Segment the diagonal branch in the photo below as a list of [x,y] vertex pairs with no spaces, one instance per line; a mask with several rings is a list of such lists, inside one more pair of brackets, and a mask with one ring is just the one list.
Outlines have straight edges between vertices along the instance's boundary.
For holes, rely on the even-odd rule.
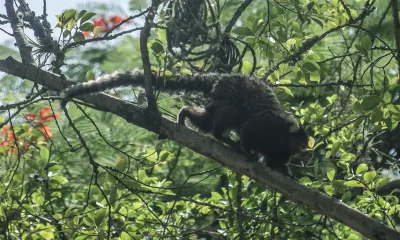
[[230,33],[233,27],[239,18],[245,10],[252,2],[254,0],[246,0],[242,2],[242,3],[236,11],[233,16],[230,20],[227,26],[224,31],[224,34],[227,35]]
[[[160,134],[220,163],[225,165],[237,173],[246,175],[260,183],[267,185],[269,188],[280,192],[287,197],[304,204],[317,212],[332,218],[348,226],[369,238],[379,240],[395,240],[400,239],[400,233],[390,228],[381,222],[351,208],[340,201],[324,194],[315,189],[309,188],[295,181],[269,169],[258,163],[249,163],[244,156],[235,152],[216,141],[170,121],[147,109],[138,107],[106,94],[95,95],[80,97],[82,100],[95,105],[103,111],[110,112],[123,118],[128,122],[158,134]],[[62,78],[61,76],[39,69],[35,66],[30,64],[23,64],[9,57],[5,60],[0,60],[0,71],[29,80],[44,86],[49,89],[60,91],[74,82]]]

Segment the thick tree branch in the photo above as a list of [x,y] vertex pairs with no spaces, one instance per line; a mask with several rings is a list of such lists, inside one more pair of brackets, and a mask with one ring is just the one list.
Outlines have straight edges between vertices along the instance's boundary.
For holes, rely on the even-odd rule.
[[[95,105],[104,111],[111,112],[123,118],[128,122],[158,134],[162,134],[172,140],[178,142],[194,151],[225,165],[237,173],[246,175],[267,186],[272,189],[280,192],[287,197],[304,204],[317,212],[332,218],[346,225],[372,239],[383,240],[395,240],[400,239],[400,233],[390,228],[379,221],[349,207],[338,200],[321,193],[315,189],[309,188],[276,172],[270,170],[259,163],[249,163],[244,156],[235,152],[216,141],[170,121],[146,109],[138,107],[106,94],[99,94],[97,95],[79,97],[83,100]],[[33,81],[38,84],[42,85],[49,89],[59,91],[72,84],[72,82],[61,78],[60,76],[40,69],[33,65],[20,63],[12,58],[8,58],[5,60],[0,60],[0,71],[16,76]]]
[[13,30],[13,34],[16,41],[17,46],[19,50],[22,61],[22,62],[27,63],[33,63],[34,61],[32,54],[32,46],[29,44],[28,39],[25,34],[23,30],[23,19],[24,17],[22,12],[20,11],[16,12],[14,8],[14,1],[12,0],[6,0],[5,3],[6,10],[8,18],[10,22],[10,24]]

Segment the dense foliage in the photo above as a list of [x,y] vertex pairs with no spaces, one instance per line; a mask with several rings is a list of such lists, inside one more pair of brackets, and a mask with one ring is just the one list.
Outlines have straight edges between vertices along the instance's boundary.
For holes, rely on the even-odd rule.
[[[1,78],[0,187],[0,239],[324,239],[363,239],[362,234],[306,206],[291,200],[246,176],[239,174],[172,141],[158,139],[157,135],[130,124],[111,114],[72,101],[65,112],[59,110],[58,100],[51,99],[57,93],[10,75]],[[399,82],[400,29],[395,1],[321,0],[272,1],[268,0],[204,0],[198,9],[177,1],[152,1],[157,10],[148,45],[153,73],[172,78],[177,74],[190,75],[196,72],[235,72],[253,75],[270,83],[286,110],[296,117],[310,136],[308,150],[294,157],[290,168],[294,176],[303,184],[331,196],[395,229],[399,227],[399,203],[396,183],[399,173]],[[57,17],[57,26],[49,27],[45,12],[38,22],[48,31],[56,31],[61,34],[50,41],[44,32],[41,36],[27,16],[27,33],[32,29],[35,34],[31,39],[36,63],[46,69],[80,82],[117,71],[143,69],[139,36],[149,19],[146,1],[131,0],[131,13],[116,12],[106,5],[93,3],[80,9],[70,9],[60,13],[47,12],[48,18]],[[173,122],[179,109],[183,104],[202,105],[207,101],[201,93],[165,93],[156,91],[158,110]],[[147,104],[144,89],[128,87],[109,91],[113,95],[141,106]],[[0,58],[17,57],[14,47],[3,45],[0,49]],[[10,16],[0,15],[0,24],[10,24]],[[194,15],[197,23],[189,22]]]

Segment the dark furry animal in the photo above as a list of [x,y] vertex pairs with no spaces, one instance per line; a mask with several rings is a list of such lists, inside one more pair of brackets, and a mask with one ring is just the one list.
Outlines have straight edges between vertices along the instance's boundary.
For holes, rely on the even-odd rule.
[[230,143],[233,141],[223,136],[224,133],[233,130],[237,132],[242,146],[246,149],[255,151],[263,155],[267,158],[267,165],[273,169],[278,171],[286,175],[290,175],[286,166],[291,156],[303,150],[308,145],[308,136],[304,130],[293,117],[286,113],[277,99],[275,94],[268,85],[260,81],[251,80],[242,76],[238,75],[227,79],[222,79],[215,83],[211,92],[211,102],[203,109],[199,109],[192,107],[183,107],[178,115],[178,123],[184,125],[187,117],[193,125],[205,132],[211,132],[218,139]]
[[[161,77],[153,77],[153,85],[157,88],[169,90],[201,91],[205,93],[209,93],[210,103],[203,108],[198,108],[187,106],[182,108],[178,115],[178,123],[185,125],[186,118],[201,131],[212,133],[215,138],[233,145],[235,143],[224,134],[232,130],[237,131],[242,148],[248,151],[252,150],[261,154],[267,159],[267,166],[289,176],[289,172],[286,166],[291,156],[305,149],[308,143],[308,136],[305,131],[292,116],[285,112],[272,89],[264,82],[237,74],[211,74],[195,74],[191,76],[178,76],[177,79],[164,81]],[[65,90],[63,94],[67,99],[84,94],[96,93],[109,88],[127,85],[138,85],[143,84],[143,74],[139,72],[132,72],[105,76],[97,80],[75,85]],[[66,104],[65,100],[62,105]]]

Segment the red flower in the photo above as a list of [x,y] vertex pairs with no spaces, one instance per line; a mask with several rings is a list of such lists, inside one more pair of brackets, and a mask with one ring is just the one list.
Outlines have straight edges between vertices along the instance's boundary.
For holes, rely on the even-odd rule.
[[111,16],[109,19],[109,20],[112,24],[114,26],[119,24],[123,19],[120,15],[114,15],[116,16]]
[[5,126],[1,129],[1,133],[2,133],[4,137],[4,141],[6,141],[15,140],[15,136],[13,132],[11,131],[10,126],[7,125]]
[[96,18],[98,19],[94,19],[94,25],[95,27],[104,25],[104,19],[102,18]]
[[[100,32],[103,33],[107,32],[107,31],[111,30],[111,28],[117,25],[122,22],[125,18],[120,15],[115,15],[108,18],[104,17],[94,19],[94,25],[95,27],[99,27],[100,25],[101,29]],[[129,21],[124,23],[125,24],[129,23]]]
[[60,113],[54,113],[54,115],[53,116],[51,108],[47,107],[45,107],[41,109],[40,114],[40,122],[43,123],[47,122],[48,121],[58,119],[60,115]]
[[4,141],[0,142],[0,147],[10,146],[8,150],[8,154],[15,153],[17,150],[14,145],[16,140],[16,138],[14,134],[11,130],[11,127],[7,125],[8,126],[4,126],[1,130],[1,134],[3,135],[3,140]]
[[94,25],[95,27],[99,27],[100,25],[101,29],[101,30],[99,31],[103,33],[108,31],[109,29],[107,21],[106,22],[105,18],[96,18],[98,19],[94,19]]
[[[25,117],[32,120],[32,121],[42,133],[43,133],[46,140],[50,139],[53,136],[49,127],[44,124],[47,122],[53,120],[58,119],[60,115],[60,113],[54,113],[54,116],[52,110],[52,109],[48,107],[41,108],[39,120],[38,118],[37,114],[30,113],[26,114],[25,113]],[[33,129],[31,128],[28,130],[30,131]]]

